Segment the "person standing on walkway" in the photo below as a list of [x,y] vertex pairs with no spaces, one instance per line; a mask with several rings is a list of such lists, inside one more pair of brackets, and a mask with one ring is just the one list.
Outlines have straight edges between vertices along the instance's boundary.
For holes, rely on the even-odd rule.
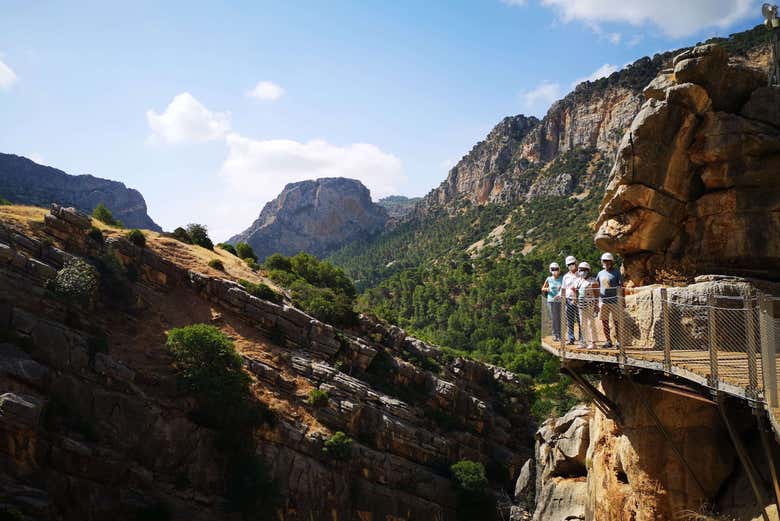
[[561,337],[561,298],[560,291],[563,278],[560,273],[560,268],[558,263],[554,262],[549,265],[550,276],[546,278],[541,290],[543,295],[547,296],[547,304],[552,323],[553,341],[559,342]]
[[606,339],[605,348],[609,348],[614,347],[611,340],[610,319],[611,316],[615,326],[618,348],[620,345],[622,332],[620,331],[618,313],[622,313],[618,300],[618,288],[623,287],[623,280],[619,270],[614,265],[614,256],[608,252],[601,255],[601,260],[603,268],[597,275],[599,287],[599,317],[601,321]]
[[578,273],[579,279],[577,291],[577,301],[579,312],[580,326],[582,329],[582,339],[580,342],[580,347],[585,347],[589,349],[596,348],[595,344],[597,337],[597,331],[595,311],[598,297],[598,283],[596,278],[591,275],[591,268],[588,262],[581,262],[578,266]]
[[568,271],[563,277],[562,290],[565,301],[565,305],[567,325],[568,344],[575,344],[574,325],[576,321],[579,336],[578,340],[582,342],[582,333],[579,321],[579,316],[576,301],[579,277],[577,275],[577,259],[573,256],[568,256],[565,261]]

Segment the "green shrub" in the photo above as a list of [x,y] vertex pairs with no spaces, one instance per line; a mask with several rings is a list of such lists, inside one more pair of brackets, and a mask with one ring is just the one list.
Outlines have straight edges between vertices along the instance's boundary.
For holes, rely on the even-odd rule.
[[189,234],[185,228],[181,227],[177,227],[171,234],[173,238],[180,241],[189,244],[193,244]]
[[13,204],[9,201],[10,200],[3,198],[5,197],[0,196],[0,206],[11,205]]
[[82,259],[78,258],[68,259],[63,268],[57,272],[56,276],[52,283],[52,288],[54,292],[68,299],[83,303],[87,303],[94,297],[100,281],[97,270],[91,265]]
[[464,521],[478,519],[493,519],[495,511],[495,499],[488,489],[488,482],[484,466],[480,463],[468,460],[462,460],[449,467],[456,486],[457,508],[457,518]]
[[334,459],[345,461],[350,457],[353,440],[342,431],[337,431],[329,438],[324,442],[323,452]]
[[250,258],[248,258],[244,259],[244,261],[249,268],[254,272],[258,271],[260,266],[258,265],[254,259]]
[[112,213],[101,201],[94,209],[92,213],[92,217],[108,225],[117,227],[121,227],[123,226],[121,222],[113,217]]
[[290,286],[292,299],[294,304],[323,322],[343,326],[350,326],[356,324],[357,316],[353,308],[354,300],[342,293],[338,293],[328,288],[318,288],[298,279]]
[[237,253],[236,249],[231,244],[225,243],[217,243],[216,247],[224,250],[230,253],[235,256],[238,256]]
[[104,237],[102,232],[98,227],[92,226],[87,234],[88,237],[97,243],[102,245],[104,241]]
[[247,259],[249,258],[253,260],[253,261],[257,261],[257,256],[254,252],[252,247],[248,243],[244,242],[239,242],[236,246],[236,251],[238,256],[243,259]]
[[133,229],[126,234],[126,238],[132,243],[140,248],[144,248],[146,244],[146,240],[145,236],[141,231],[137,229]]
[[242,424],[257,425],[263,422],[262,412],[253,402],[249,386],[250,380],[244,371],[241,357],[236,350],[231,340],[216,327],[204,324],[195,324],[190,326],[170,330],[166,346],[173,355],[176,365],[180,371],[180,376],[183,387],[195,396],[198,406],[194,416],[198,423],[215,428],[235,428]]
[[267,257],[263,264],[267,270],[278,270],[286,272],[292,272],[292,266],[290,258],[278,253],[275,253]]
[[187,234],[191,243],[205,248],[213,251],[213,243],[209,237],[207,227],[204,225],[193,223],[189,223],[186,227]]
[[327,392],[319,389],[312,389],[309,393],[307,401],[308,404],[317,407],[321,407],[327,405],[329,397]]
[[256,297],[276,303],[282,303],[282,296],[267,285],[263,283],[254,283],[241,278],[238,283],[247,290],[247,292]]
[[132,295],[132,291],[127,269],[113,249],[109,249],[108,251],[92,259],[96,268],[100,275],[100,287],[101,293],[109,298],[109,303],[114,304],[123,304],[129,302]]
[[220,271],[224,271],[224,266],[223,262],[219,259],[213,259],[208,262],[208,266],[212,268]]

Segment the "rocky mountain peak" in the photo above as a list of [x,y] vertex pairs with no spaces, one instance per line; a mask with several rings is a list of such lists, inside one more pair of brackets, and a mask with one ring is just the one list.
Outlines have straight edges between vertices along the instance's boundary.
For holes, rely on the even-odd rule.
[[141,193],[119,182],[87,175],[70,175],[63,171],[47,166],[40,165],[22,156],[0,153],[0,195],[17,204],[40,206],[48,206],[53,203],[74,207],[89,214],[100,203],[104,203],[126,227],[163,231],[148,215],[146,203]]
[[345,178],[322,178],[287,184],[276,198],[265,205],[258,218],[248,229],[229,239],[229,243],[248,242],[261,260],[273,253],[290,255],[303,251],[319,256],[324,256],[335,249],[353,240],[376,233],[384,228],[388,215],[385,209],[372,202],[369,190],[359,181]]

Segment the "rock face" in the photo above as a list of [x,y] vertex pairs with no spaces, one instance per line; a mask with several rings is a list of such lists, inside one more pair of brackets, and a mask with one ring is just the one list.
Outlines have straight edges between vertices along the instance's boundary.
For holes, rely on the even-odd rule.
[[112,211],[113,215],[127,227],[159,231],[163,230],[148,216],[145,200],[139,192],[118,182],[86,175],[73,176],[54,168],[40,165],[24,157],[0,153],[0,195],[14,203],[39,206],[48,206],[53,203],[65,206],[73,206],[90,215],[95,206],[102,202]]
[[353,240],[369,236],[383,229],[389,216],[384,208],[372,202],[368,189],[358,181],[344,178],[323,178],[319,179],[288,184],[276,199],[266,204],[257,220],[245,231],[229,239],[228,243],[248,242],[261,260],[274,253],[292,255],[302,251],[321,257]]
[[721,273],[780,281],[780,178],[777,173],[780,162],[780,89],[766,87],[765,73],[742,64],[730,63],[724,49],[712,44],[694,48],[675,57],[671,69],[664,71],[644,91],[648,98],[623,138],[600,211],[596,243],[601,249],[622,253],[629,278],[640,284],[662,281],[685,280],[702,273]]
[[[216,431],[196,422],[193,400],[180,389],[164,342],[169,329],[199,322],[209,323],[229,334],[239,348],[258,400],[270,407],[276,420],[255,429],[256,451],[279,490],[273,518],[288,521],[343,519],[408,521],[419,519],[455,520],[456,495],[446,467],[464,458],[481,462],[501,475],[516,475],[530,454],[532,434],[527,393],[516,391],[523,383],[506,370],[460,358],[454,359],[399,329],[362,317],[353,329],[340,331],[287,304],[276,304],[250,295],[239,283],[189,270],[151,249],[152,239],[141,249],[115,233],[100,246],[87,235],[91,220],[73,208],[53,207],[35,234],[0,221],[0,507],[20,510],[23,520],[42,519],[99,521],[159,518],[148,513],[164,508],[173,520],[237,519],[223,507],[227,493],[226,462]],[[88,306],[54,296],[46,287],[71,258],[111,254],[139,275],[125,304],[97,298]],[[354,439],[348,459],[336,461],[323,452],[324,441],[339,429]],[[325,403],[313,405],[307,401],[312,389],[327,392]],[[510,484],[497,477],[492,484],[508,491]],[[431,372],[405,360],[423,360]]]
[[475,206],[489,203],[508,204],[535,197],[571,195],[577,187],[584,189],[606,179],[589,179],[579,182],[586,171],[564,172],[552,178],[544,174],[556,158],[581,149],[589,149],[611,159],[625,130],[643,103],[642,89],[657,73],[670,55],[661,53],[652,59],[644,58],[609,76],[592,82],[583,82],[571,93],[553,105],[542,120],[521,115],[506,117],[480,142],[451,169],[447,178],[440,186],[432,191],[418,205],[414,215],[422,217],[439,208],[452,209],[460,202],[466,201]]

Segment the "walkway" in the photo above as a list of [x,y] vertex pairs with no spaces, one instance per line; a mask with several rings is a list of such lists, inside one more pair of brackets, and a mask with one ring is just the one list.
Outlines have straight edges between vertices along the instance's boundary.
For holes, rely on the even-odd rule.
[[[729,295],[703,294],[700,288],[668,288],[650,286],[629,289],[619,295],[619,303],[614,305],[615,309],[623,309],[612,323],[612,342],[621,337],[620,347],[606,348],[601,322],[596,318],[597,341],[595,349],[587,349],[554,340],[551,310],[546,298],[542,297],[542,345],[547,351],[563,360],[570,359],[657,371],[662,377],[675,376],[710,389],[714,394],[720,392],[748,401],[751,406],[766,408],[776,436],[780,441],[780,406],[778,402],[780,322],[780,299],[734,286],[745,294]],[[565,340],[570,319],[577,332],[577,315],[568,316],[564,310],[560,315],[560,330]],[[586,309],[592,309],[597,299],[592,298],[583,302]]]

